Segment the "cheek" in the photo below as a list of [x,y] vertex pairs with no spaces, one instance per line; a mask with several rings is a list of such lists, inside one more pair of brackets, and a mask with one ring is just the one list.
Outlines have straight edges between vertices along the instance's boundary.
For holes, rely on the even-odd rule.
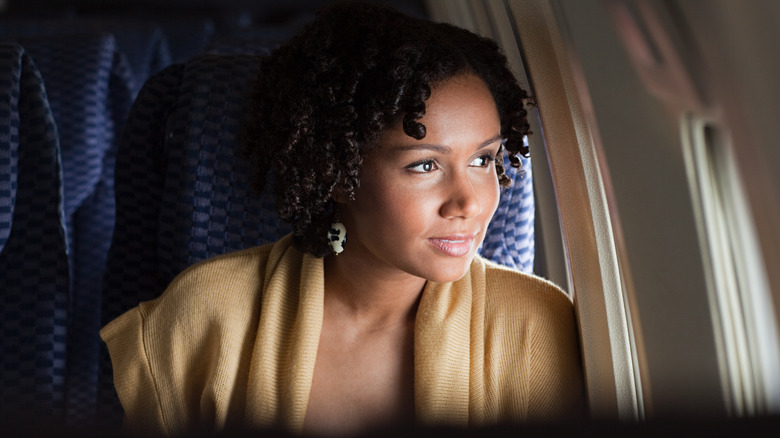
[[412,227],[420,221],[420,209],[425,203],[430,201],[429,193],[399,183],[382,177],[381,173],[376,172],[370,180],[364,182],[357,195],[357,202],[353,206],[355,214],[361,218],[365,223],[361,224],[367,231],[375,232],[379,229],[393,229],[395,233],[403,233],[404,229]]
[[391,220],[406,228],[413,228],[417,225],[422,225],[430,215],[432,211],[436,212],[437,194],[435,188],[423,188],[410,185],[405,186],[396,184],[392,190],[388,190],[385,194],[384,202],[387,207],[387,212],[392,212],[394,217]]
[[479,197],[483,200],[484,212],[488,221],[492,218],[496,211],[499,203],[501,190],[498,180],[495,173],[491,173],[483,182],[484,183],[480,186]]

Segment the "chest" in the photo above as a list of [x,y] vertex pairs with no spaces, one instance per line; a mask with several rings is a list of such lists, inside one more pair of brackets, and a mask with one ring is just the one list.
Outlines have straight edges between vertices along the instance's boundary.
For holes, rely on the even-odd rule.
[[394,426],[411,422],[414,417],[414,382],[413,329],[364,334],[356,336],[329,329],[326,323],[319,344],[304,425],[304,432],[323,434],[352,434],[381,427]]

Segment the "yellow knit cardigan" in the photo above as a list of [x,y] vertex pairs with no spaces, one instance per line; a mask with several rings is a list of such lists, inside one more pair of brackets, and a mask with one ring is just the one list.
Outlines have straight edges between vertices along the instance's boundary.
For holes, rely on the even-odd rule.
[[[275,244],[232,253],[202,262],[179,275],[161,297],[132,309],[106,326],[100,333],[111,353],[116,387],[129,425],[137,431],[176,434],[196,430],[272,427],[301,432],[306,412],[323,317],[323,261],[293,249],[289,235]],[[472,426],[509,421],[556,420],[581,411],[584,395],[577,337],[571,301],[559,288],[541,279],[506,269],[477,257],[465,277],[454,283],[428,283],[424,289],[415,323],[414,356],[415,411],[419,424]]]

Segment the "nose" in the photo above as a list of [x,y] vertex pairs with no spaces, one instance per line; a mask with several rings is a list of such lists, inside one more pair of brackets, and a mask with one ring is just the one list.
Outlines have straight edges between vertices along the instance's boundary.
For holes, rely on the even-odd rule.
[[471,218],[475,217],[481,213],[483,208],[482,203],[473,183],[467,174],[464,172],[450,178],[446,183],[446,197],[441,207],[441,215],[445,218]]

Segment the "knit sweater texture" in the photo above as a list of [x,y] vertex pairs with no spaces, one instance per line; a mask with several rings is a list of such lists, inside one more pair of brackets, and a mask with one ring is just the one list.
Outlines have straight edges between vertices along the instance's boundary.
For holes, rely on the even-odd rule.
[[[136,431],[174,435],[193,431],[220,431],[226,428],[279,428],[298,433],[303,428],[323,320],[324,284],[324,261],[296,250],[288,235],[277,243],[220,256],[195,265],[179,275],[158,299],[142,303],[110,323],[100,332],[111,354],[115,385],[129,425]],[[422,425],[477,426],[502,422],[551,421],[582,413],[584,394],[577,333],[571,300],[558,288],[543,279],[513,271],[476,257],[466,275],[455,283],[426,283],[415,320],[414,349],[414,395],[416,420]]]

